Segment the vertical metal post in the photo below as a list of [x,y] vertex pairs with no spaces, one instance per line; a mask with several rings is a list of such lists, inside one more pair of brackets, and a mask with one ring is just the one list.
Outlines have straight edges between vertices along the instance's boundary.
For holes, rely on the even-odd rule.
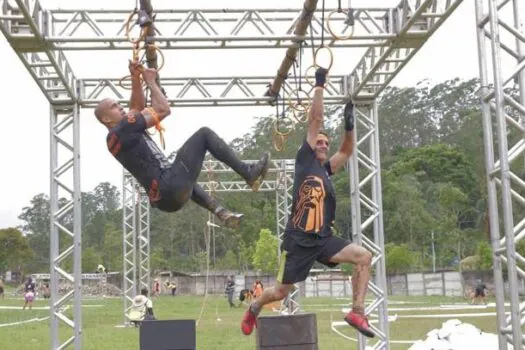
[[136,249],[136,227],[136,211],[135,209],[137,198],[135,191],[135,179],[125,170],[123,170],[123,189],[122,193],[123,207],[123,289],[124,325],[128,324],[127,315],[131,307],[131,303],[137,292]]
[[[525,138],[515,140],[508,137],[516,128],[519,135],[525,133],[523,122],[525,118],[525,73],[523,61],[525,50],[525,25],[522,20],[524,9],[523,0],[500,2],[493,0],[476,0],[476,18],[480,75],[481,84],[480,97],[482,109],[486,172],[488,192],[488,204],[491,242],[493,251],[493,262],[499,343],[499,350],[507,349],[507,342],[511,343],[516,350],[522,347],[522,332],[521,325],[525,320],[524,314],[525,304],[520,302],[518,292],[520,282],[518,277],[525,278],[525,273],[516,262],[525,260],[515,249],[516,244],[525,234],[525,217],[524,213],[525,199],[521,194],[525,188],[525,182],[513,172],[512,163],[525,155]],[[510,301],[510,318],[505,315],[505,290],[502,269],[502,261],[507,264],[508,293]],[[508,23],[508,18],[501,13],[512,14],[513,23]],[[500,37],[500,28],[505,29],[505,35]],[[514,203],[522,206],[514,212]],[[495,160],[495,147],[500,160]],[[516,66],[508,65],[511,61],[516,61]],[[517,85],[518,89],[512,89],[511,84]],[[488,13],[484,13],[486,3],[488,7]],[[492,125],[496,125],[495,136]],[[516,142],[511,147],[508,142]],[[514,225],[515,219],[519,224]],[[502,215],[501,221],[498,213]]]
[[[350,158],[348,166],[350,186],[352,226],[354,244],[362,245],[373,254],[372,264],[376,272],[374,280],[369,281],[367,295],[373,294],[376,298],[365,308],[365,313],[369,314],[377,310],[379,319],[377,326],[371,325],[377,335],[377,340],[369,340],[360,334],[358,336],[358,346],[360,350],[365,350],[367,341],[376,341],[374,349],[389,349],[387,301],[386,288],[386,271],[384,255],[384,241],[382,207],[380,168],[378,115],[376,101],[370,101],[370,103],[355,105],[356,123],[355,129],[356,137],[356,143],[353,156]],[[373,233],[373,241],[365,235],[366,231]]]
[[[82,281],[81,268],[81,205],[80,172],[79,107],[76,103],[68,106],[51,106],[50,111],[50,270],[51,305],[50,312],[50,343],[51,349],[62,349],[73,344],[75,349],[80,350],[82,345],[81,294]],[[73,289],[69,291],[63,296],[58,295],[58,286],[62,278],[73,284]],[[65,338],[59,336],[59,321],[73,329],[73,335],[60,342]],[[73,299],[73,319],[69,318],[63,311],[63,307],[68,304]],[[64,247],[60,253],[60,246]]]

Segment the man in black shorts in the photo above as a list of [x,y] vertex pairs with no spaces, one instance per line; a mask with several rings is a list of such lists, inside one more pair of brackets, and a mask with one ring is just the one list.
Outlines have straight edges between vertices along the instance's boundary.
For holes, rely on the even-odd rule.
[[[190,199],[215,214],[228,227],[238,227],[243,214],[235,213],[223,207],[196,183],[207,151],[234,170],[256,191],[266,175],[269,164],[269,153],[265,153],[257,164],[251,165],[242,162],[221,138],[209,128],[203,127],[193,134],[178,151],[175,160],[172,165],[146,131],[150,127],[154,126],[160,129],[160,122],[171,113],[169,103],[155,81],[157,72],[153,69],[145,69],[136,62],[130,62],[132,88],[129,114],[123,108],[117,101],[106,99],[100,102],[94,111],[97,119],[108,128],[107,145],[109,150],[118,161],[129,171],[148,193],[151,205],[165,212],[176,212]],[[142,87],[141,76],[150,89],[152,106],[145,109],[145,97]]]
[[331,227],[335,219],[336,202],[335,197],[335,190],[330,178],[332,174],[343,168],[353,152],[354,144],[354,124],[353,105],[349,102],[344,108],[344,124],[345,132],[339,149],[332,157],[328,159],[329,138],[322,130],[324,109],[323,94],[327,71],[320,67],[315,73],[316,85],[309,115],[307,135],[296,156],[292,211],[283,238],[280,266],[276,285],[272,288],[267,288],[260,297],[253,302],[245,313],[241,325],[242,332],[246,335],[251,334],[256,324],[258,315],[264,305],[284,299],[294,288],[294,284],[305,280],[315,261],[334,268],[338,263],[354,263],[352,281],[353,302],[352,309],[344,318],[346,322],[367,337],[374,337],[364,312],[364,300],[367,288],[372,254],[362,247],[333,235]]
[[472,299],[472,303],[477,305],[480,301],[484,304],[486,304],[486,299],[485,301],[487,288],[486,286],[482,281],[481,279],[478,279],[473,298]]

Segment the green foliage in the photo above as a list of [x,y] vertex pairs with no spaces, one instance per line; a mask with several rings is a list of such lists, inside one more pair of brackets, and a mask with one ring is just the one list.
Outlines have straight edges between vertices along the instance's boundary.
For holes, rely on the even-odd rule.
[[[411,251],[411,269],[429,269],[432,265],[432,242],[435,246],[437,267],[450,267],[452,261],[477,254],[477,246],[471,243],[486,239],[490,220],[487,208],[483,139],[478,95],[479,83],[475,80],[464,81],[454,79],[432,86],[424,81],[411,88],[386,88],[379,101],[379,123],[382,178],[383,220],[386,244],[394,248],[394,258],[403,249]],[[217,192],[212,195],[225,207],[245,214],[241,228],[234,230],[223,227],[215,229],[211,250],[216,262],[209,268],[246,270],[257,269],[275,272],[277,261],[277,243],[273,235],[266,241],[257,235],[265,228],[264,235],[276,229],[276,195],[271,192],[248,193],[234,192],[227,193]],[[212,218],[207,211],[190,201],[178,213],[164,213],[151,208],[150,225],[150,264],[153,271],[168,269],[187,272],[204,271],[207,257],[206,237],[207,221]],[[111,271],[122,271],[122,215],[120,194],[114,185],[105,182],[82,194],[82,241],[85,273],[96,257]],[[32,272],[49,272],[50,212],[49,197],[38,193],[21,212],[19,217],[23,224],[20,228],[33,255],[22,262],[24,270]],[[241,159],[258,159],[264,151],[271,151],[273,159],[293,159],[306,134],[306,124],[301,124],[289,135],[281,152],[275,151],[272,146],[273,116],[258,117],[253,128],[230,143]],[[351,236],[352,221],[349,176],[343,171],[332,176],[337,198],[335,226],[337,235],[345,238]],[[324,127],[331,137],[331,153],[335,152],[341,139],[341,106],[326,106]],[[240,181],[239,175],[218,173],[213,174],[202,172],[198,181],[208,181],[212,175],[216,181]],[[60,234],[61,249],[72,243],[70,236]],[[61,220],[64,227],[71,229],[72,217],[69,213]],[[521,175],[524,168],[521,159],[511,166]],[[363,150],[370,146],[369,141],[363,140],[358,149]],[[344,263],[341,268],[351,274],[352,265]],[[520,206],[515,206],[515,215],[521,215]],[[257,251],[259,244],[272,247]],[[517,139],[523,136],[510,133],[509,137]],[[260,257],[265,252],[273,254],[268,258]],[[269,180],[275,180],[275,174],[269,173]],[[362,210],[363,217],[367,216],[367,210]],[[373,234],[369,228],[364,235]],[[70,266],[71,261],[66,259],[64,263]],[[60,207],[67,202],[60,199]],[[362,179],[369,173],[361,172]],[[519,243],[516,249],[525,249]],[[364,191],[368,193],[371,189],[367,186]],[[273,266],[263,266],[269,261]]]
[[492,255],[492,249],[490,245],[487,241],[483,240],[484,241],[479,242],[477,246],[477,254],[479,261],[478,259],[477,266],[478,270],[484,271],[488,271],[492,269],[493,260]]
[[95,273],[98,265],[102,263],[102,254],[95,249],[95,247],[89,247],[82,250],[82,271],[85,273]]
[[253,255],[253,266],[261,272],[266,273],[276,273],[278,266],[278,258],[277,254],[278,246],[278,240],[274,234],[268,229],[262,229],[259,234],[259,239],[256,245],[255,252]]
[[7,228],[5,229],[0,229],[0,271],[4,271],[16,268],[24,263],[33,256],[34,252],[29,246],[28,241],[23,235],[21,231],[15,228]]
[[215,266],[216,269],[223,270],[229,270],[238,269],[238,259],[236,255],[233,251],[230,250],[225,253],[224,257],[223,257],[218,260]]
[[411,250],[409,246],[405,244],[398,245],[392,244],[385,245],[386,267],[387,273],[401,273],[410,272],[415,265],[417,261],[417,257],[415,252]]

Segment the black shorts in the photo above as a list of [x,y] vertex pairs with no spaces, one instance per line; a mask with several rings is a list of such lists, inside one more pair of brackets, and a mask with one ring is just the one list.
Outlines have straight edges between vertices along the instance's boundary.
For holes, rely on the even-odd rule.
[[284,284],[291,284],[303,281],[306,279],[312,267],[316,261],[321,263],[331,268],[337,266],[338,264],[330,262],[330,259],[340,251],[351,243],[350,241],[334,236],[323,238],[316,240],[317,244],[308,246],[299,244],[301,243],[289,235],[285,235],[281,247],[281,258],[277,281]]
[[485,290],[481,288],[476,288],[475,291],[475,297],[485,297]]

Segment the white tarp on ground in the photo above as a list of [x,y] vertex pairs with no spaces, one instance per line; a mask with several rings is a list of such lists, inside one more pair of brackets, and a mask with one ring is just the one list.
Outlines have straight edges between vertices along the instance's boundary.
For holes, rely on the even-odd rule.
[[[415,342],[408,350],[468,350],[472,349],[481,350],[491,350],[498,349],[498,338],[496,334],[486,333],[470,324],[464,323],[456,319],[452,319],[443,323],[441,329],[435,329],[429,332],[426,339]],[[507,348],[511,350],[513,349],[511,345]]]

